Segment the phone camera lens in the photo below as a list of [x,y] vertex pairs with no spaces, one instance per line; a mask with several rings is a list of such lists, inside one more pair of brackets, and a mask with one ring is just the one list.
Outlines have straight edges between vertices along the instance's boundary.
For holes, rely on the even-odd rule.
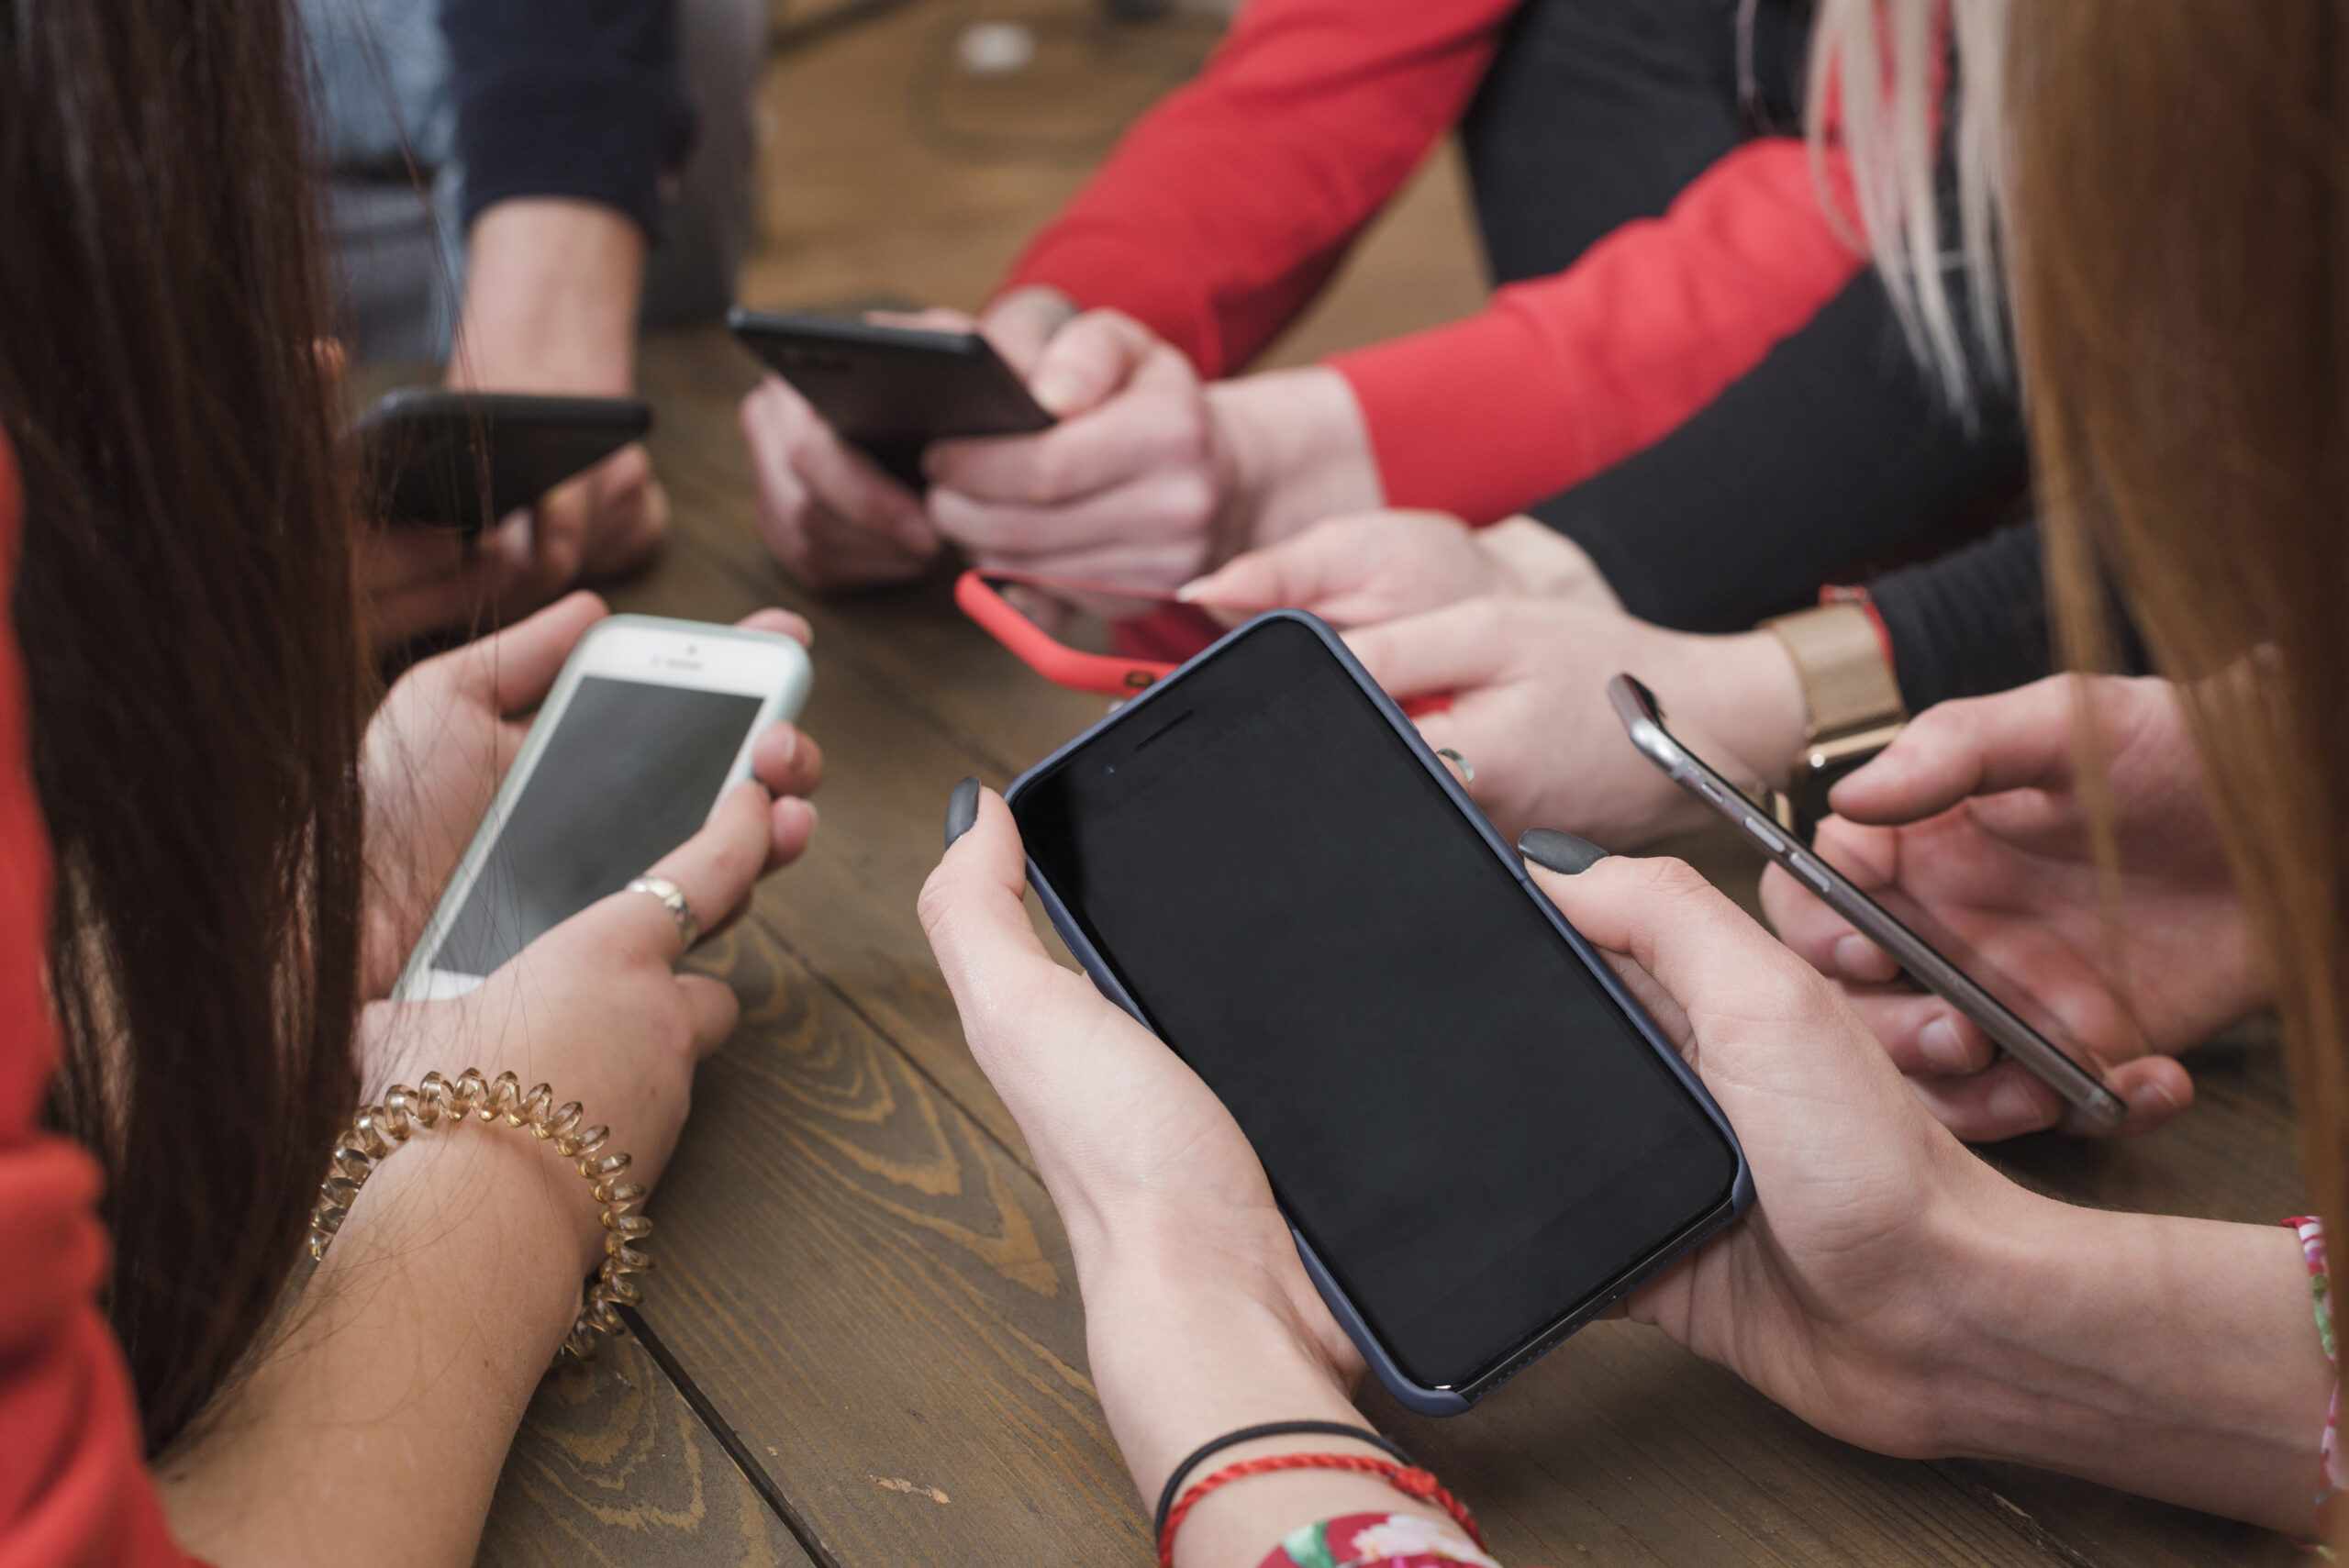
[[1115,764],[1107,764],[1104,771],[1106,774],[1114,774],[1117,770]]

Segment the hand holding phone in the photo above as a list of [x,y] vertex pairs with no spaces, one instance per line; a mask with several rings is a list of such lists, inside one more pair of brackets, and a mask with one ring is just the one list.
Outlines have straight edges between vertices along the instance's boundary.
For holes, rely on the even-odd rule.
[[[1814,847],[1870,896],[1903,895],[2060,1015],[2130,1106],[2132,1131],[2158,1124],[2193,1102],[2193,1081],[2176,1054],[2204,1042],[2271,1002],[2257,942],[2201,785],[2199,766],[2175,688],[2158,680],[2066,677],[1926,709],[1882,756],[1842,783]],[[1939,996],[1885,984],[1898,974],[1892,961],[1792,879],[1774,874],[1763,883],[1764,904],[1788,947],[1839,982],[1932,1109],[1964,1137],[1989,1140],[2056,1125],[2066,1107]],[[2102,742],[2123,918],[2112,923],[2076,759],[2084,702]]]
[[[2022,1195],[1931,1124],[1861,1025],[1798,962],[1684,864],[1617,859],[1573,879],[1534,870],[1533,880],[1600,949],[1632,963],[1635,984],[1719,1095],[1751,1157],[1767,1228],[1730,1227],[1629,1296],[1629,1313],[1732,1370],[1822,1430],[1888,1452],[1918,1451],[1920,1401],[1897,1373],[1929,1349],[1876,1333],[1881,1323],[1926,1323],[1980,1280],[1965,1251]],[[923,919],[975,1056],[1016,1116],[1067,1228],[1093,1332],[1092,1371],[1141,1494],[1154,1496],[1174,1461],[1204,1437],[1278,1414],[1351,1421],[1352,1354],[1306,1273],[1257,1152],[1201,1075],[1088,984],[1051,961],[1023,911],[1022,847],[1008,810],[983,791],[973,828],[952,844],[920,899]],[[1397,1158],[1471,1159],[1486,1127],[1423,1116]],[[1353,1169],[1375,1173],[1389,1151],[1357,1143],[1344,1156]],[[1687,1033],[1688,1017],[1739,1022]]]
[[[724,791],[753,773],[759,743],[770,725],[796,715],[813,679],[805,650],[792,638],[761,630],[623,615],[601,622],[581,639],[564,664],[406,967],[395,994],[404,998],[451,996],[472,990],[541,934],[635,878],[706,820]],[[734,912],[730,907],[692,911],[708,929]]]
[[650,407],[636,398],[569,396],[408,388],[388,394],[359,416],[349,434],[361,451],[372,516],[392,524],[445,528],[467,535],[480,533],[648,433],[652,423]]
[[1525,872],[1407,720],[1319,622],[1290,611],[1259,617],[1149,689],[1017,782],[1008,795],[1045,910],[1102,992],[1143,1021],[1219,1095],[1259,1154],[1315,1285],[1371,1366],[1406,1406],[1433,1415],[1459,1412],[1742,1211],[1751,1194],[1732,1135],[1681,1062],[1607,970],[1527,884]]
[[2096,1063],[2045,1004],[2002,974],[1894,888],[1880,887],[1873,899],[1814,849],[1805,849],[1751,786],[1726,774],[1671,734],[1653,695],[1632,676],[1618,673],[1608,684],[1609,698],[1639,751],[1876,944],[1915,980],[1950,1004],[2074,1108],[2086,1125],[2103,1131],[2119,1130],[2128,1119],[2130,1106],[2102,1081]]

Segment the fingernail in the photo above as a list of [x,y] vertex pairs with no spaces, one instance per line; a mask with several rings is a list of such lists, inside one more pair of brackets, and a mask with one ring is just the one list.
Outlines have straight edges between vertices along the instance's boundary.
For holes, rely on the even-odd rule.
[[1607,851],[1576,836],[1553,829],[1532,828],[1522,834],[1517,843],[1517,850],[1523,858],[1560,874],[1577,874],[1607,857]]
[[2049,1118],[2036,1095],[2027,1084],[2020,1081],[2010,1079],[1993,1087],[1987,1107],[1997,1124],[2014,1134],[2048,1125]]
[[1945,1073],[1961,1073],[1971,1070],[1971,1061],[1959,1032],[1953,1022],[1945,1017],[1937,1017],[1925,1024],[1919,1033],[1919,1047],[1921,1053],[1931,1064]]
[[1860,981],[1873,980],[1878,976],[1882,967],[1877,950],[1863,937],[1854,934],[1839,938],[1833,945],[1832,957],[1839,973],[1843,978]]
[[1188,603],[1193,601],[1201,586],[1211,579],[1214,574],[1210,573],[1183,584],[1174,590],[1174,596],[1179,602]]
[[1039,376],[1030,388],[1031,394],[1041,406],[1056,416],[1063,414],[1079,400],[1082,388],[1072,377],[1048,373]]
[[981,788],[980,780],[975,775],[964,777],[952,791],[946,814],[945,844],[949,850],[975,825]]

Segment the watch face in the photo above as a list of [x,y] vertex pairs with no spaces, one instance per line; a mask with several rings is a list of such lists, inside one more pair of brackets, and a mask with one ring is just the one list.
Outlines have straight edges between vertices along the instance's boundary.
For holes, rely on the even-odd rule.
[[1898,735],[1906,720],[1896,721],[1851,733],[1810,741],[1795,765],[1787,795],[1791,806],[1791,820],[1785,822],[1806,845],[1810,842],[1818,822],[1832,812],[1826,797],[1836,783],[1874,759]]

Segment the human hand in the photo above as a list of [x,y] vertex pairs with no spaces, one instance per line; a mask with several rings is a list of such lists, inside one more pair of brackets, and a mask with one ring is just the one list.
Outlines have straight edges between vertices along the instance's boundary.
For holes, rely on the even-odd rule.
[[[1256,1156],[1221,1101],[1171,1051],[1076,973],[1052,962],[1023,910],[1024,864],[1016,826],[998,795],[978,795],[975,825],[955,840],[922,891],[919,912],[976,1058],[1019,1123],[1068,1233],[1085,1307],[1090,1367],[1108,1418],[1144,1498],[1154,1498],[1174,1463],[1202,1440],[1241,1427],[1282,1418],[1361,1422],[1345,1395],[1362,1364],[1309,1283]],[[1403,1499],[1363,1478],[1269,1476],[1211,1497],[1183,1529],[1184,1563],[1252,1561],[1297,1521],[1360,1508],[1411,1511]]]
[[[2054,1013],[2102,1067],[2132,1113],[2122,1131],[2156,1127],[2192,1102],[2193,1085],[2183,1066],[2167,1058],[2255,1010],[2268,996],[2256,943],[2201,787],[2201,772],[2175,689],[2164,681],[2057,677],[1991,697],[1941,704],[1920,716],[1883,754],[1837,784],[1817,848],[1865,891],[1895,886]],[[1938,996],[1896,987],[1897,965],[1790,878],[1773,871],[1762,886],[1765,907],[1789,946],[1842,985],[1926,1105],[1964,1138],[1985,1141],[2058,1125],[2088,1131],[2057,1095]],[[2108,907],[2076,753],[2085,693],[2105,757],[2121,874]]]
[[[633,219],[591,202],[531,198],[496,203],[478,216],[470,230],[465,296],[445,381],[451,390],[623,396],[633,387],[635,330],[644,255],[644,237]],[[507,618],[536,609],[578,581],[608,579],[638,568],[657,550],[669,527],[671,506],[641,443],[622,449],[492,528],[474,552],[491,577],[484,595],[468,604],[454,599],[455,582],[445,584],[438,626],[457,624],[486,609]]]
[[1864,1025],[1831,986],[1681,862],[1614,858],[1571,877],[1532,867],[1537,884],[1603,952],[1704,1082],[1736,1130],[1755,1182],[1755,1208],[1632,1296],[1628,1313],[1726,1367],[1822,1431],[1881,1452],[1917,1456],[1939,1451],[1932,1373],[1961,1295],[1958,1284],[2004,1220],[2038,1202],[1973,1157],[1918,1105]]
[[928,514],[940,533],[960,545],[975,565],[1135,585],[1172,587],[1190,578],[1219,554],[1216,525],[1230,482],[1230,459],[1197,373],[1185,355],[1123,314],[1104,310],[1083,314],[1050,335],[1029,378],[1030,391],[1062,422],[1039,435],[938,441],[923,462],[931,483]]
[[1520,584],[1503,563],[1481,547],[1475,532],[1454,516],[1425,510],[1387,509],[1326,519],[1275,543],[1243,553],[1178,590],[1178,598],[1240,617],[1280,607],[1302,608],[1340,628],[1390,620],[1468,599],[1517,595]]
[[[499,633],[416,665],[395,684],[369,726],[361,762],[368,810],[364,834],[369,889],[362,917],[362,983],[367,998],[386,997],[525,739],[535,713],[581,637],[608,612],[596,595],[579,592]],[[813,823],[802,799],[820,784],[824,760],[815,741],[785,723],[763,732],[751,752],[754,775],[775,796],[776,842],[796,855]],[[739,624],[809,641],[807,622],[787,611],[767,608]]]
[[1450,706],[1416,720],[1429,746],[1465,756],[1475,775],[1470,794],[1507,837],[1533,826],[1563,828],[1611,848],[1627,848],[1707,819],[1708,812],[1633,749],[1607,702],[1605,684],[1616,673],[1633,673],[1658,693],[1670,712],[1762,777],[1782,777],[1803,736],[1806,712],[1798,680],[1779,640],[1767,632],[1710,638],[1665,630],[1624,615],[1553,598],[1480,598],[1353,629],[1345,639],[1373,677],[1397,700],[1450,694]]
[[[609,895],[545,933],[463,996],[441,1001],[370,1004],[363,1011],[358,1046],[362,1091],[372,1101],[395,1081],[413,1085],[430,1070],[452,1078],[469,1065],[491,1078],[511,1070],[528,1085],[545,1081],[612,1129],[609,1150],[630,1154],[629,1179],[651,1188],[662,1174],[688,1109],[693,1066],[729,1038],[740,1011],[730,989],[712,977],[674,973],[682,953],[679,926],[661,901],[640,892]],[[647,872],[672,880],[713,935],[741,914],[759,878],[799,856],[814,828],[814,814],[803,800],[773,797],[758,780],[745,780],[729,792],[704,828]],[[602,1255],[597,1214],[583,1187],[567,1204],[584,1274]]]

